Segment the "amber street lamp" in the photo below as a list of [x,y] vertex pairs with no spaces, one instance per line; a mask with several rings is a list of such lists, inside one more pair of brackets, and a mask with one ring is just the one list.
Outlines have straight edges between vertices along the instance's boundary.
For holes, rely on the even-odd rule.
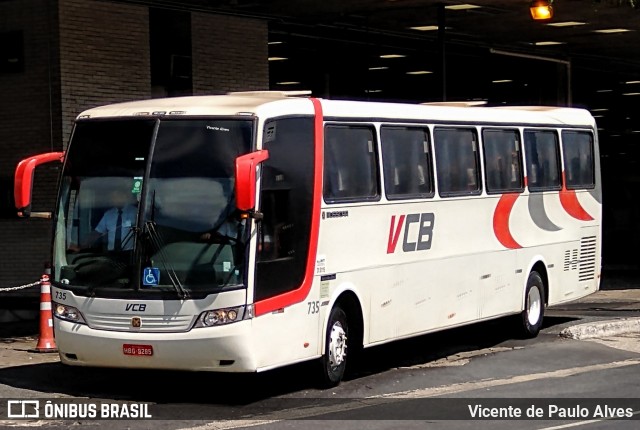
[[533,0],[530,4],[530,11],[531,15],[534,20],[548,20],[552,18],[553,14],[552,1],[546,0]]

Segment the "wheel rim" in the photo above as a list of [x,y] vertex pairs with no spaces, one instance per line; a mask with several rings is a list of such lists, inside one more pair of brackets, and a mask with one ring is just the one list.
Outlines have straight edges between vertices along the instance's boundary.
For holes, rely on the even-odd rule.
[[527,318],[530,325],[534,326],[539,322],[540,318],[541,308],[542,304],[541,300],[541,296],[539,288],[534,286],[529,291],[527,301],[528,305],[527,314]]
[[346,357],[347,339],[346,333],[341,323],[337,321],[334,324],[331,329],[329,345],[329,364],[332,368],[340,366],[344,362]]

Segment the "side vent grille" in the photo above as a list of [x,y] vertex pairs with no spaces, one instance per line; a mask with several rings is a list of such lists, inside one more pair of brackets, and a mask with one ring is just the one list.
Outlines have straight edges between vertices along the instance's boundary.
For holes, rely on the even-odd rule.
[[565,252],[564,261],[564,265],[563,270],[565,271],[576,270],[578,269],[578,249],[573,249],[575,250],[566,250]]
[[581,239],[579,266],[579,281],[585,281],[595,279],[596,259],[596,236],[588,236]]

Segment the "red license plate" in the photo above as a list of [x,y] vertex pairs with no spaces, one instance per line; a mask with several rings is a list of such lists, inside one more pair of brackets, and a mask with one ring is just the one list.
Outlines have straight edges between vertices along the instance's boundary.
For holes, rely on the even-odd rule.
[[123,344],[123,352],[125,355],[142,356],[153,356],[153,348],[151,345],[131,344]]

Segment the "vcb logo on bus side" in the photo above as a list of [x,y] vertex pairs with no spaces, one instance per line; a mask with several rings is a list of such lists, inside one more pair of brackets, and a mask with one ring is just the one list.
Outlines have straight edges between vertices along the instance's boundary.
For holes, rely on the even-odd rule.
[[[391,215],[388,243],[387,252],[389,254],[394,253],[401,233],[404,230],[402,248],[402,252],[409,252],[427,250],[431,248],[435,217],[434,213],[411,213],[413,214]],[[412,229],[412,224],[415,224]]]

